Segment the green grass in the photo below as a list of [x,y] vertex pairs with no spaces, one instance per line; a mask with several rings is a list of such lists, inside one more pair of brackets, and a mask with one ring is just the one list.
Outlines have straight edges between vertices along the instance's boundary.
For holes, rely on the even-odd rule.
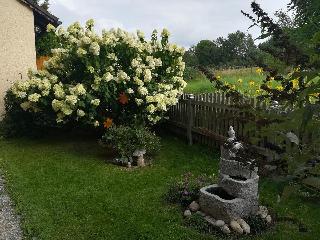
[[[245,68],[241,69],[233,69],[218,71],[215,72],[215,75],[220,77],[221,81],[228,84],[246,95],[252,96],[256,95],[256,90],[260,88],[261,83],[265,77],[265,76],[256,72],[256,68]],[[195,78],[189,81],[185,90],[186,93],[209,93],[215,91],[215,87],[210,82],[204,75],[200,75]],[[250,81],[254,81],[254,86],[250,86]]]
[[[174,137],[164,137],[162,141],[162,151],[155,159],[152,166],[141,169],[134,169],[130,170],[107,163],[108,153],[96,143],[96,140],[88,137],[73,137],[57,136],[39,140],[22,139],[0,140],[0,163],[6,178],[9,191],[16,205],[17,211],[22,215],[23,227],[27,238],[46,239],[157,239],[219,239],[214,236],[202,235],[194,230],[184,227],[180,207],[166,204],[162,197],[167,190],[167,183],[178,178],[184,173],[190,171],[196,175],[203,173],[211,174],[217,173],[218,163],[218,154],[201,146],[189,146]],[[288,223],[280,223],[276,229],[253,239],[316,239],[320,235],[319,220],[320,212],[318,203],[302,201],[294,192],[286,201],[276,204],[276,197],[281,188],[279,184],[264,180],[261,184],[261,201],[273,207],[283,215],[291,215],[304,221],[310,230],[306,233],[300,233],[295,225]]]

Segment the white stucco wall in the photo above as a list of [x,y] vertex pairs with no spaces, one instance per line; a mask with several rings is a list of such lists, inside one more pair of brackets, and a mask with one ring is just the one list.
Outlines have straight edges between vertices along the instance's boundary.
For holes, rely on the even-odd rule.
[[36,68],[36,55],[35,44],[34,21],[33,11],[18,0],[0,0],[0,114],[4,114],[4,102],[3,100],[5,93],[12,83],[20,79],[27,79],[27,72],[29,68]]

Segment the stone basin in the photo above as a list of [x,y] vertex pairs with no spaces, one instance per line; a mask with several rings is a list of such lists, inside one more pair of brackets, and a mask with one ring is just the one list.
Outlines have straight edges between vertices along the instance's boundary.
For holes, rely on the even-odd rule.
[[246,167],[243,163],[233,160],[229,160],[222,158],[220,158],[220,174],[224,174],[232,176],[239,176],[248,179],[252,178],[256,178],[258,176],[257,171],[258,173],[258,168],[254,168],[253,170],[250,170],[247,165]]
[[245,199],[236,197],[231,195],[220,186],[215,184],[204,187],[200,189],[200,195],[199,202],[201,210],[202,211],[207,214],[214,217],[216,219],[224,220],[225,222],[229,222],[232,220],[245,217],[251,214],[252,204],[251,202]]
[[247,199],[252,202],[252,207],[253,207],[252,211],[256,211],[258,207],[258,188],[259,176],[257,175],[256,174],[255,178],[247,179],[242,177],[236,176],[232,176],[225,174],[220,174],[219,182],[219,186],[223,188],[226,192],[235,196],[236,197],[240,198]]

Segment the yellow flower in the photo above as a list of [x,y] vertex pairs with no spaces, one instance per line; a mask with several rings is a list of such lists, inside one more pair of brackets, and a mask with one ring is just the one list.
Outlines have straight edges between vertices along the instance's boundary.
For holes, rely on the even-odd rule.
[[260,94],[261,92],[260,88],[259,90],[258,88],[256,91],[256,94]]
[[234,90],[236,89],[236,85],[232,84],[234,85],[231,85],[231,89]]
[[300,66],[299,66],[295,68],[294,67],[294,72],[299,72],[300,70]]
[[229,86],[229,83],[225,81],[224,84],[225,86]]
[[242,79],[238,79],[237,82],[241,84],[243,81]]
[[252,79],[249,83],[249,84],[251,87],[255,85],[255,83]]
[[279,91],[283,91],[284,88],[282,86],[278,86],[275,88]]
[[270,88],[272,87],[272,84],[269,80],[267,83],[267,87]]
[[308,95],[315,97],[319,97],[320,95],[320,93],[313,93]]
[[263,69],[261,68],[257,68],[256,71],[258,74],[262,74],[263,73]]
[[292,85],[293,85],[293,89],[298,89],[299,87],[299,80],[297,79],[295,79],[291,81]]
[[219,75],[215,78],[218,80],[222,79],[221,78],[221,76]]
[[273,81],[274,79],[274,77],[270,77],[270,81]]

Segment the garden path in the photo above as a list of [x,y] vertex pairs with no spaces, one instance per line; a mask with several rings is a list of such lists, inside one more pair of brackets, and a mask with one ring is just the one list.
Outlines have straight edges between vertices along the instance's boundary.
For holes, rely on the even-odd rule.
[[20,219],[19,217],[15,212],[12,206],[12,202],[10,198],[5,190],[5,181],[2,175],[0,173],[0,240],[18,240],[22,239],[22,232],[20,226]]

